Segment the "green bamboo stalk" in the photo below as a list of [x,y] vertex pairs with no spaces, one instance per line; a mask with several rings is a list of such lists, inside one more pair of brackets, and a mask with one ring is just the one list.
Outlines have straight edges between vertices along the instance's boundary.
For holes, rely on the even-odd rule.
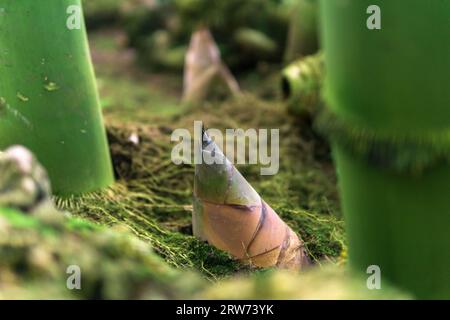
[[107,186],[113,182],[112,169],[99,102],[94,73],[90,58],[82,13],[80,29],[68,29],[67,20],[75,11],[66,12],[70,6],[81,6],[80,0],[37,1],[33,0],[9,1],[2,0],[0,6],[0,150],[16,144],[21,144],[32,150],[48,171],[54,191],[58,195],[77,194],[96,190]]
[[[421,298],[450,298],[450,198],[447,193],[450,188],[450,93],[448,89],[450,64],[450,43],[448,35],[450,28],[450,1],[399,0],[395,1],[355,0],[342,1],[332,0],[321,0],[320,5],[326,68],[325,95],[329,109],[321,117],[318,124],[331,138],[338,173],[340,190],[349,238],[349,257],[352,268],[363,273],[371,264],[380,266],[382,281],[391,282]],[[370,30],[366,27],[367,9],[371,5],[379,5],[382,15],[381,30]]]
[[318,111],[321,98],[321,92],[324,75],[323,53],[318,53],[318,54],[299,59],[289,65],[282,71],[281,84],[282,95],[287,105],[290,112],[296,115],[311,115]]
[[295,9],[292,13],[284,59],[287,62],[291,62],[298,58],[316,53],[319,49],[318,32],[318,0],[297,0],[296,6],[293,8]]

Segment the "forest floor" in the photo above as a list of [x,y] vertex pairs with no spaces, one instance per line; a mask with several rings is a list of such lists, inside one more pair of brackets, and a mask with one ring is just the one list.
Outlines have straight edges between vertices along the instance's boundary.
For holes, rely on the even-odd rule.
[[[195,120],[202,120],[206,127],[222,129],[231,128],[275,128],[280,129],[280,172],[273,176],[260,176],[258,166],[238,166],[239,170],[260,194],[305,241],[308,253],[315,263],[338,260],[345,247],[344,234],[336,188],[336,179],[327,144],[312,131],[309,121],[300,121],[289,115],[277,96],[278,83],[276,75],[261,77],[256,74],[244,76],[240,80],[246,94],[238,99],[225,99],[193,107],[186,107],[179,103],[182,86],[182,74],[160,74],[140,69],[134,62],[134,53],[125,48],[123,38],[118,30],[91,34],[91,48],[98,79],[102,104],[118,181],[108,197],[93,198],[72,201],[77,205],[70,210],[76,215],[105,224],[125,223],[140,237],[151,244],[160,255],[171,265],[198,269],[213,280],[249,269],[220,252],[192,237],[191,220],[192,208],[193,166],[185,165],[177,166],[172,163],[170,157],[174,143],[170,141],[171,132],[177,128],[185,128],[192,131]],[[133,134],[139,135],[139,143],[135,145],[127,139]]]
[[[245,93],[239,98],[219,99],[196,106],[183,106],[179,101],[182,88],[182,74],[147,72],[135,63],[135,54],[124,46],[124,38],[120,31],[110,30],[90,34],[91,47],[116,177],[116,183],[105,192],[56,201],[58,209],[70,212],[72,218],[62,221],[54,215],[28,217],[10,211],[0,214],[0,287],[0,298],[40,298],[45,290],[45,298],[181,298],[186,297],[233,298],[281,298],[310,297],[311,293],[298,289],[310,290],[312,283],[320,293],[314,297],[354,297],[354,292],[342,289],[330,293],[329,286],[335,281],[343,281],[341,265],[346,263],[346,247],[344,229],[338,201],[335,173],[328,145],[312,130],[310,121],[297,119],[289,114],[278,96],[278,77],[276,72],[256,73],[238,76]],[[261,196],[304,241],[308,255],[316,266],[335,265],[338,271],[321,273],[322,284],[315,278],[305,278],[305,285],[300,285],[297,278],[287,278],[281,273],[249,268],[222,252],[192,236],[191,218],[194,169],[192,165],[174,165],[171,160],[171,151],[174,145],[170,138],[173,129],[184,128],[193,131],[194,120],[200,120],[209,128],[225,129],[230,128],[280,129],[280,167],[278,175],[261,176],[258,165],[241,165],[237,168]],[[79,293],[68,292],[65,286],[66,273],[60,273],[67,263],[82,265],[84,286]],[[205,283],[219,283],[208,293],[204,293]],[[248,281],[254,277],[260,278],[251,286]],[[241,285],[242,290],[236,290],[236,285]],[[245,275],[256,273],[249,279]]]

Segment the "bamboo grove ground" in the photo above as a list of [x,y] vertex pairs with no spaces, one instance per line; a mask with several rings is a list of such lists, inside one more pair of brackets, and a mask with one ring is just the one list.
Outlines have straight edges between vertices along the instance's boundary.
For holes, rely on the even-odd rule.
[[[193,166],[176,166],[171,161],[170,156],[173,145],[170,141],[170,133],[177,128],[186,128],[192,131],[194,120],[202,120],[206,126],[222,129],[229,128],[280,128],[280,170],[276,176],[260,176],[258,166],[243,166],[238,168],[261,195],[304,239],[310,257],[317,263],[326,260],[336,261],[345,250],[343,224],[340,217],[334,170],[326,143],[312,131],[310,123],[294,119],[277,99],[278,77],[270,76],[265,80],[260,80],[256,74],[243,77],[243,87],[249,92],[239,99],[220,100],[199,106],[184,107],[178,103],[181,86],[180,75],[163,74],[149,75],[132,64],[133,54],[122,49],[120,33],[111,31],[91,35],[92,48],[115,170],[118,181],[108,194],[69,201],[73,214],[104,224],[125,223],[140,237],[151,244],[169,264],[178,267],[193,267],[214,280],[248,268],[232,260],[228,256],[193,238],[191,227]],[[133,134],[139,135],[139,144],[135,145],[127,139]]]
[[[49,212],[46,216],[31,217],[8,211],[0,217],[0,262],[0,298],[31,298],[42,297],[44,290],[47,298],[183,298],[187,297],[230,298],[297,298],[314,296],[338,298],[353,297],[360,292],[351,290],[354,283],[342,276],[346,255],[345,235],[338,200],[335,175],[328,146],[312,129],[310,120],[298,120],[288,114],[277,96],[278,75],[265,74],[262,78],[256,73],[244,76],[240,80],[246,94],[238,99],[221,99],[196,106],[186,107],[178,103],[182,80],[181,75],[146,73],[133,63],[133,53],[124,48],[121,33],[115,30],[91,34],[91,46],[117,182],[107,191],[69,199],[56,199],[58,209],[68,211],[71,218],[63,219],[60,213]],[[189,165],[175,166],[170,157],[173,145],[170,141],[171,132],[178,127],[192,130],[194,120],[202,120],[206,126],[220,129],[231,128],[280,128],[280,171],[275,176],[260,176],[258,166],[240,166],[239,170],[261,195],[305,242],[308,254],[318,268],[309,275],[304,277],[266,270],[251,269],[192,236],[191,222],[194,167]],[[86,279],[82,292],[68,292],[65,286],[65,265],[81,261]],[[132,134],[140,138],[136,145],[129,138]],[[335,265],[332,271],[321,265]]]

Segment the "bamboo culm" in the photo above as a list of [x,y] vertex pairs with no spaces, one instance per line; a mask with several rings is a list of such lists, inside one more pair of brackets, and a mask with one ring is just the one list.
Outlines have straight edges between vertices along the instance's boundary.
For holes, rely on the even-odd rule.
[[29,148],[46,168],[50,177],[55,194],[65,196],[89,192],[104,188],[113,182],[112,167],[102,118],[94,73],[90,57],[80,0],[37,1],[33,0],[3,1],[0,18],[0,149],[19,144]]
[[[450,265],[450,199],[447,194],[450,187],[450,139],[450,93],[448,89],[450,64],[450,42],[448,37],[450,1],[399,0],[395,1],[351,0],[320,0],[320,6],[326,75],[324,92],[327,108],[320,125],[330,138],[337,169],[340,191],[349,240],[349,261],[353,270],[364,274],[370,265],[378,265],[383,279],[419,298],[450,298],[449,273]],[[370,30],[361,19],[371,5],[378,5],[382,13],[381,30]]]

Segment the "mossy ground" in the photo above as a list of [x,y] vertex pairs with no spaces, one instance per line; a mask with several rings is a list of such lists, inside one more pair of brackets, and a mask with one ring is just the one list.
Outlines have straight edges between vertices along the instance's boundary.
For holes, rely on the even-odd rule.
[[[276,128],[280,130],[280,172],[273,176],[261,176],[258,166],[245,165],[237,167],[259,193],[304,240],[309,255],[316,264],[342,264],[345,260],[345,238],[336,189],[336,179],[327,144],[312,129],[309,120],[292,117],[277,98],[277,75],[256,73],[239,77],[245,93],[237,99],[224,99],[221,95],[207,103],[191,107],[180,105],[181,75],[167,74],[149,74],[139,69],[133,62],[133,54],[124,48],[121,33],[116,31],[102,31],[91,35],[91,45],[98,79],[109,142],[117,181],[108,190],[68,199],[56,199],[57,207],[71,213],[69,218],[52,209],[47,212],[31,215],[0,208],[0,298],[80,298],[84,299],[183,298],[231,298],[238,291],[242,293],[241,298],[363,297],[342,274],[342,268],[334,269],[332,275],[315,271],[302,282],[303,276],[253,269],[232,259],[229,255],[193,237],[191,223],[194,167],[190,165],[175,166],[170,159],[173,144],[169,138],[175,128],[193,129],[193,120],[201,120],[208,128]],[[83,286],[81,291],[66,290],[67,266],[74,264],[81,267]],[[336,292],[328,296],[322,294],[329,284],[329,276],[336,280]],[[305,291],[297,290],[306,285]]]
[[[55,210],[48,209],[44,212],[29,215],[10,209],[0,208],[0,299],[145,299],[172,299],[185,297],[200,289],[204,281],[193,273],[181,272],[169,267],[161,258],[154,254],[150,245],[131,235],[127,226],[117,226],[112,229],[77,218],[70,218]],[[72,272],[67,272],[69,266],[78,266],[82,280],[80,290],[68,290],[67,279]]]
[[[309,121],[296,119],[287,113],[285,106],[277,100],[277,76],[269,76],[262,82],[258,73],[243,77],[242,83],[246,93],[238,99],[217,99],[201,105],[186,107],[178,103],[182,80],[181,75],[165,74],[147,74],[132,64],[133,56],[121,47],[120,33],[109,31],[91,35],[92,48],[115,170],[118,180],[107,192],[58,201],[60,206],[75,215],[104,225],[125,224],[141,239],[151,244],[157,253],[173,267],[198,269],[207,277],[214,280],[241,272],[255,272],[247,267],[233,260],[226,254],[194,238],[191,229],[192,195],[194,168],[189,165],[176,166],[171,162],[170,155],[174,143],[170,143],[170,133],[177,128],[185,128],[192,131],[194,120],[202,120],[206,126],[220,129],[231,128],[280,128],[280,172],[273,176],[260,176],[258,166],[240,166],[239,169],[260,194],[305,241],[307,250],[311,258],[318,264],[325,260],[338,261],[345,249],[343,224],[340,216],[336,186],[336,179],[327,144],[312,130]],[[140,138],[137,145],[128,140],[134,133]]]
[[[0,299],[194,299],[364,299],[402,299],[411,297],[388,286],[383,285],[383,290],[368,290],[365,277],[348,273],[342,268],[328,265],[322,268],[315,268],[299,275],[295,273],[284,271],[268,271],[250,276],[238,276],[213,284],[199,277],[198,273],[172,268],[155,254],[148,242],[139,239],[130,233],[130,228],[123,224],[110,228],[78,218],[67,216],[51,208],[31,215],[11,209],[0,208]],[[73,284],[70,278],[74,271],[68,271],[70,267],[79,267],[81,288],[69,291],[66,283]]]

